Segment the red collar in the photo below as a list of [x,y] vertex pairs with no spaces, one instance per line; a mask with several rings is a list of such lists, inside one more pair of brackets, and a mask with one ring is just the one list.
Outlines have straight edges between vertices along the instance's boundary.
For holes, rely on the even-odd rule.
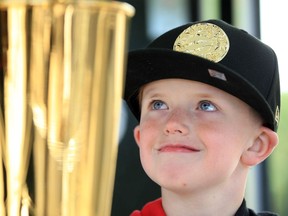
[[129,216],[166,216],[166,215],[162,206],[162,199],[160,198],[146,204],[140,212],[139,210],[133,211],[133,213]]
[[[160,198],[146,204],[141,211],[137,210],[133,211],[133,213],[129,215],[131,216],[166,216],[166,215],[162,206],[162,199]],[[236,216],[252,216],[263,215],[261,216],[267,215],[272,216],[276,216],[278,215],[270,212],[256,214],[253,210],[247,208],[245,200],[244,199],[240,207],[237,211],[235,215]]]

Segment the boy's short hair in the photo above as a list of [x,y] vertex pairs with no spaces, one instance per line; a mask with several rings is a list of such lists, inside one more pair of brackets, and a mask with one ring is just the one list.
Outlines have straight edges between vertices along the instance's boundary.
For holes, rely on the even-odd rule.
[[218,88],[230,94],[235,96],[245,102],[257,111],[262,117],[265,125],[275,131],[277,131],[280,113],[280,88],[277,57],[271,48],[246,32],[222,21],[218,20],[209,20],[187,24],[168,31],[156,39],[146,48],[129,52],[128,59],[126,79],[126,84],[124,98],[132,112],[139,121],[140,117],[140,111],[138,97],[140,87],[150,82],[162,79],[176,78],[180,78],[202,82]]

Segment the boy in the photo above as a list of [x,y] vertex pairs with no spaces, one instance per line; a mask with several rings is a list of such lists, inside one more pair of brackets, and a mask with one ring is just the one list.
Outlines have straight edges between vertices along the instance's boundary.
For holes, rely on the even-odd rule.
[[[141,163],[145,171],[151,179],[161,186],[162,197],[145,205],[141,211],[136,210],[131,215],[154,216],[175,216],[210,215],[232,216],[258,215],[247,208],[244,199],[245,186],[249,168],[258,164],[269,156],[278,143],[277,130],[280,112],[280,93],[278,69],[276,56],[272,49],[247,33],[219,20],[210,20],[184,25],[167,32],[155,40],[145,49],[129,52],[125,94],[124,98],[132,112],[139,121],[139,125],[134,130],[134,136],[140,150]],[[276,215],[268,212],[259,215]]]

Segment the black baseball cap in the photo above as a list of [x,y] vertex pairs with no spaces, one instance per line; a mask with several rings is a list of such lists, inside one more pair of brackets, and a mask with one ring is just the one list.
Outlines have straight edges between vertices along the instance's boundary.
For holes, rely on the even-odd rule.
[[129,52],[128,57],[124,98],[132,112],[138,121],[140,120],[140,110],[138,96],[140,87],[146,84],[160,79],[179,78],[202,82],[218,88],[240,99],[245,102],[257,111],[262,117],[266,126],[277,132],[280,113],[280,87],[277,57],[274,51],[269,47],[256,38],[245,31],[237,28],[221,20],[209,20],[191,23],[175,28],[165,33],[156,39],[149,45],[145,48]]

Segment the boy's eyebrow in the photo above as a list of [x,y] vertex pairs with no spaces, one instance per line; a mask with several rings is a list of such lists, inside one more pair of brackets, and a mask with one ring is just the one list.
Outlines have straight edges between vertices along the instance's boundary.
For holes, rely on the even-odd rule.
[[146,89],[145,90],[143,85],[143,87],[139,89],[138,97],[138,101],[140,110],[141,110],[141,108],[144,96],[144,89],[145,91],[145,98],[149,97],[148,98],[148,99],[160,97],[162,95],[156,91],[157,92],[152,92],[157,88],[153,87]]
[[[163,95],[165,94],[163,94],[156,92],[154,93],[152,90],[151,92],[149,91],[147,92],[145,92],[145,98],[157,98],[165,96]],[[142,93],[142,95],[142,100],[144,97]]]
[[[143,102],[144,99],[149,100],[151,100],[151,98],[159,98],[161,94],[157,93],[156,91],[154,94],[152,90],[148,90],[147,93],[145,90],[145,98],[143,93],[144,91],[143,87],[142,89],[140,89],[138,96],[139,109],[141,112],[142,108]],[[150,93],[151,92],[153,93]]]
[[154,87],[152,86],[148,86],[150,87],[142,86],[144,87],[140,88],[139,95],[141,94],[142,99],[145,91],[145,95],[149,95],[147,96],[151,97],[150,95],[156,96],[160,95],[159,96],[161,95],[155,86]]
[[199,98],[204,98],[208,99],[211,98],[215,98],[216,97],[215,94],[210,93],[206,92],[208,93],[205,92],[205,93],[200,92],[202,93],[197,93],[193,95]]

